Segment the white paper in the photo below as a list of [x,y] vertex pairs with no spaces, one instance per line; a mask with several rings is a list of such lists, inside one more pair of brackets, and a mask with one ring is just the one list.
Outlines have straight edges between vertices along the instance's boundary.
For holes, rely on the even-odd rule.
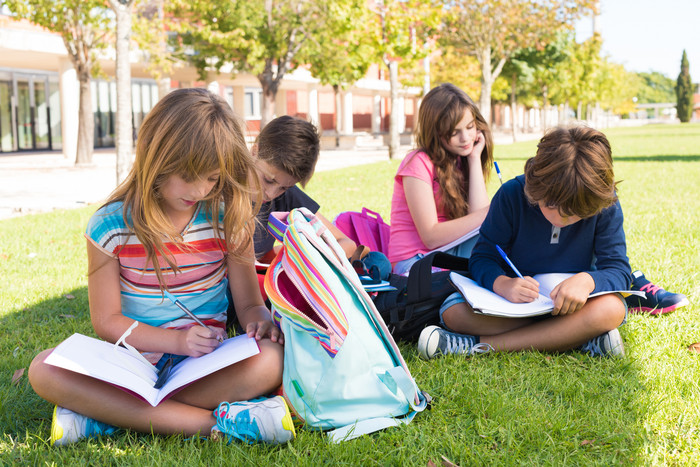
[[102,380],[136,394],[154,406],[181,388],[201,378],[244,359],[259,353],[259,348],[254,338],[243,335],[224,340],[213,352],[197,358],[189,357],[174,367],[166,383],[159,390],[153,387],[157,373],[154,367],[148,368],[124,348],[120,347],[115,348],[111,343],[76,333],[57,346],[46,359],[45,363]]

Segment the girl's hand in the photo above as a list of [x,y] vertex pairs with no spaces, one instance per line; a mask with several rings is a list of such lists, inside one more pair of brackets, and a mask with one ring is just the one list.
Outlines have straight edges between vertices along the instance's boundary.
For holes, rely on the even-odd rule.
[[595,283],[592,277],[586,273],[579,273],[563,281],[554,288],[550,296],[554,302],[554,306],[553,315],[564,315],[571,314],[579,310],[586,302],[589,295],[595,288]]
[[246,333],[249,337],[253,337],[257,340],[260,340],[268,336],[272,342],[276,342],[280,344],[284,344],[284,337],[279,328],[276,326],[269,320],[263,320],[249,323],[246,327]]
[[482,131],[478,130],[473,145],[472,151],[469,157],[478,159],[480,160],[483,151],[485,147],[485,138]]
[[497,277],[493,285],[493,292],[514,303],[528,303],[533,301],[539,296],[539,284],[536,280],[529,276],[525,276],[525,278],[513,278],[503,275]]
[[225,330],[218,328],[215,330],[202,326],[196,325],[184,330],[180,331],[179,340],[180,355],[185,355],[195,357],[199,357],[209,353],[216,349],[220,342],[219,337],[225,337]]

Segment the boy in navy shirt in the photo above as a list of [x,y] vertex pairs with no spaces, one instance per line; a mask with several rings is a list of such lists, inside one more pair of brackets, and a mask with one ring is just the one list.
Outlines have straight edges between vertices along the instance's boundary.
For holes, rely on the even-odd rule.
[[[551,296],[555,306],[550,316],[530,318],[505,318],[481,315],[474,312],[459,294],[449,297],[441,308],[442,324],[453,332],[434,326],[425,329],[419,338],[419,352],[423,358],[431,358],[439,354],[529,350],[562,351],[579,348],[593,355],[623,355],[623,345],[617,328],[624,320],[627,310],[624,298],[614,293],[588,298],[591,293],[628,289],[632,280],[626,250],[622,211],[616,193],[610,145],[603,133],[587,127],[555,128],[541,139],[535,156],[526,162],[524,174],[504,184],[492,201],[489,213],[480,230],[480,238],[469,259],[472,278],[482,286],[515,303],[531,302],[538,296],[539,284],[531,276],[540,273],[574,273],[553,290]],[[496,249],[498,244],[524,275],[518,278]]]

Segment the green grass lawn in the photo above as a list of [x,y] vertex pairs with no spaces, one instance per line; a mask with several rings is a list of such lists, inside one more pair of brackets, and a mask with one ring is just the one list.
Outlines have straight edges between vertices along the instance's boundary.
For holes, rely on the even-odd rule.
[[[94,336],[88,314],[84,228],[95,207],[22,217],[0,222],[0,464],[101,464],[212,465],[225,463],[252,465],[280,464],[299,465],[426,465],[431,460],[439,466],[443,456],[460,465],[588,465],[592,464],[697,465],[700,448],[700,355],[687,351],[687,345],[700,340],[700,287],[698,283],[700,267],[700,125],[666,125],[605,131],[612,143],[621,202],[624,210],[630,264],[660,286],[688,295],[692,305],[663,317],[631,316],[621,330],[627,354],[620,360],[590,358],[576,353],[552,355],[531,352],[489,355],[467,358],[451,356],[428,362],[420,361],[413,345],[402,344],[403,354],[419,386],[434,397],[433,409],[417,416],[410,425],[332,446],[318,433],[302,431],[294,442],[284,447],[251,446],[126,433],[113,437],[85,441],[58,450],[48,445],[52,407],[33,393],[25,373],[13,381],[17,372],[27,368],[34,355],[77,331]],[[391,193],[397,161],[386,162],[317,174],[306,190],[322,204],[321,211],[330,219],[343,210],[357,210],[363,206],[379,211],[389,222]],[[495,156],[506,180],[521,173],[525,160],[534,154],[535,141],[496,147]],[[499,186],[495,173],[488,186],[492,195]]]

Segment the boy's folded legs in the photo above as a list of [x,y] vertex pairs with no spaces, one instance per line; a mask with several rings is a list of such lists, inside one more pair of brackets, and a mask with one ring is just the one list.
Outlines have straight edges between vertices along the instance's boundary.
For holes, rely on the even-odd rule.
[[441,311],[441,323],[446,329],[435,326],[426,328],[421,334],[418,345],[419,353],[422,358],[429,359],[442,354],[456,353],[471,355],[480,351],[518,351],[531,349],[556,352],[576,349],[588,352],[591,356],[624,355],[624,348],[617,327],[625,321],[627,309],[624,300],[617,294],[609,294],[590,299],[583,308],[572,314],[563,316],[546,316],[525,319],[493,317],[477,314],[464,302],[452,302],[450,307]]

